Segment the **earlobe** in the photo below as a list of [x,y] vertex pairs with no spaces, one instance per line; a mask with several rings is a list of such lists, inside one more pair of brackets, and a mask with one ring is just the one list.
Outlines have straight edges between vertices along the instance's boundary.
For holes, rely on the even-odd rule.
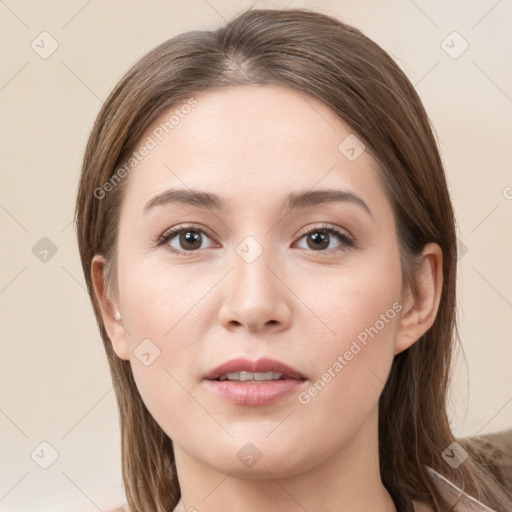
[[434,243],[428,243],[423,249],[421,257],[416,265],[415,278],[415,289],[406,291],[406,297],[402,315],[399,324],[395,345],[395,354],[402,352],[415,343],[433,325],[438,311],[443,283],[443,258],[442,251],[439,245]]
[[102,318],[105,328],[112,343],[113,348],[118,357],[124,360],[129,360],[129,348],[126,333],[118,307],[108,295],[105,285],[104,275],[105,259],[102,255],[94,255],[91,265],[91,276],[94,288],[96,298],[100,306]]

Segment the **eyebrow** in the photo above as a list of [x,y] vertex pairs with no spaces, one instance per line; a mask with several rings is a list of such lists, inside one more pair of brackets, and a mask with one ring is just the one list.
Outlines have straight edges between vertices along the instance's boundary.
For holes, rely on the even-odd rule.
[[[216,194],[193,189],[170,189],[152,198],[144,207],[144,214],[153,208],[160,205],[172,203],[178,203],[215,210],[226,211],[230,211],[230,201]],[[338,202],[348,202],[362,207],[369,215],[373,217],[371,210],[363,199],[351,191],[331,189],[323,189],[321,190],[311,190],[294,193],[290,193],[282,205],[282,209],[287,210],[291,210],[316,206],[327,203]]]

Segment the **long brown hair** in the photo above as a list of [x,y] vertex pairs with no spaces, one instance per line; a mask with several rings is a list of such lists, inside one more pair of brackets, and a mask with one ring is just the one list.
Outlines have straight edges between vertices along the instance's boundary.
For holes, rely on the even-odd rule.
[[441,245],[444,281],[439,309],[433,326],[410,348],[395,356],[390,374],[379,401],[379,446],[381,479],[397,504],[415,499],[430,504],[436,512],[452,510],[434,484],[425,466],[434,468],[471,495],[501,512],[511,505],[497,483],[471,456],[455,470],[442,459],[442,453],[454,440],[446,410],[453,347],[458,338],[456,324],[456,291],[457,249],[454,215],[442,163],[429,120],[412,84],[387,53],[358,30],[332,17],[303,9],[286,10],[248,10],[215,31],[195,31],[182,34],[164,42],[140,59],[121,79],[99,112],[86,147],[76,206],[76,226],[83,271],[110,366],[120,414],[123,478],[128,504],[132,511],[157,512],[172,511],[181,496],[171,441],[148,412],[137,389],[129,362],[117,357],[105,329],[91,279],[91,260],[96,253],[106,257],[105,282],[111,297],[117,297],[116,246],[121,201],[127,177],[106,188],[136,148],[149,125],[166,110],[183,104],[202,91],[236,85],[284,85],[321,101],[350,126],[379,165],[378,173],[391,203],[397,223],[404,283],[414,287],[414,258],[429,241]]

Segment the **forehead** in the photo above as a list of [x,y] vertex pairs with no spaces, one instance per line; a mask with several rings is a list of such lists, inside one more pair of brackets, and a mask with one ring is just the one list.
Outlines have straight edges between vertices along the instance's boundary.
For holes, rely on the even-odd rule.
[[130,173],[126,198],[144,204],[155,195],[176,186],[211,190],[230,197],[238,192],[242,195],[268,200],[274,195],[279,197],[293,189],[315,188],[316,184],[326,187],[343,187],[353,190],[362,188],[378,194],[379,186],[375,174],[376,164],[366,150],[356,160],[350,160],[343,152],[345,142],[354,136],[350,128],[319,100],[286,87],[285,86],[239,86],[213,90],[192,96],[190,100],[167,110],[147,129],[138,146],[151,146]]

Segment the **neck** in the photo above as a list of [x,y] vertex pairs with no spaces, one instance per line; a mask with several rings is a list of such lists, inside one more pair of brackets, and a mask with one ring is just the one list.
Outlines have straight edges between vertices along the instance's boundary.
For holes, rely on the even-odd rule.
[[214,468],[190,457],[179,447],[175,445],[175,457],[182,498],[175,512],[183,512],[195,509],[202,512],[233,512],[243,510],[247,512],[279,512],[292,510],[314,512],[329,510],[359,512],[370,510],[374,512],[396,512],[393,500],[382,483],[379,467],[378,444],[378,411],[374,410],[351,438],[344,441],[334,453],[315,455],[318,463],[304,471],[294,468],[279,474],[279,468],[260,466],[258,474],[254,472],[256,466],[247,474],[221,473]]

